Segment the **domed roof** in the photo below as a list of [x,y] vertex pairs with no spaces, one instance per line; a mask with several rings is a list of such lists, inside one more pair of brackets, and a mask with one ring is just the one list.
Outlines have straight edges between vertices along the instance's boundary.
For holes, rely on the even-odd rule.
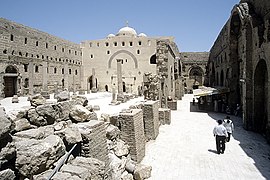
[[143,33],[141,33],[137,36],[142,37],[147,37],[147,35]]
[[115,35],[114,34],[110,34],[106,37],[108,38],[115,37]]
[[137,34],[135,30],[132,28],[127,26],[122,28],[121,28],[117,34],[117,36],[137,36]]

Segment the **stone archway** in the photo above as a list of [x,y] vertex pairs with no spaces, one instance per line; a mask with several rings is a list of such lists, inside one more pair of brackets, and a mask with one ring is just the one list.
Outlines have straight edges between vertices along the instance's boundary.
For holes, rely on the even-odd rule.
[[202,86],[203,84],[203,73],[204,75],[202,68],[198,66],[194,66],[196,67],[192,67],[189,71],[189,80],[192,80],[193,82],[193,90],[194,88],[195,86],[195,90],[198,86]]
[[260,133],[265,134],[266,132],[267,119],[268,111],[268,74],[267,65],[265,61],[266,60],[260,60],[257,65],[255,70],[254,79],[254,130]]
[[108,67],[110,70],[112,62],[112,61],[117,55],[122,53],[126,54],[130,56],[134,62],[134,66],[137,70],[138,66],[138,61],[136,57],[130,52],[126,50],[120,50],[116,52],[110,57],[110,58],[108,62]]
[[4,93],[5,97],[11,97],[16,94],[18,89],[17,90],[18,85],[17,81],[18,77],[18,72],[15,66],[10,65],[6,67],[4,77]]

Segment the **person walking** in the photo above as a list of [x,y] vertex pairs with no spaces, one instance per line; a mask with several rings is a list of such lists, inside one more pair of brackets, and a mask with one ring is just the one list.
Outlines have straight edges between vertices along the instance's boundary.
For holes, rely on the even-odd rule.
[[216,145],[217,153],[220,154],[220,153],[223,154],[225,150],[225,143],[226,139],[228,136],[226,128],[223,126],[223,122],[222,120],[218,120],[217,123],[219,124],[215,126],[213,130],[213,133],[216,139]]
[[231,141],[230,140],[230,138],[234,130],[234,125],[231,119],[230,120],[230,116],[226,116],[224,120],[224,123],[223,124],[227,131],[228,135],[228,137],[226,139],[227,142]]

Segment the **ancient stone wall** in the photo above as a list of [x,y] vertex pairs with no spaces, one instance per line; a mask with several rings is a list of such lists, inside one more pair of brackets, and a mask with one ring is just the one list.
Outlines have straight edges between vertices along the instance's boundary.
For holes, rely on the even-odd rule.
[[209,57],[209,53],[207,52],[182,52],[180,53],[180,57],[182,64],[182,74],[184,78],[185,93],[193,92],[192,91],[193,89],[198,87],[204,85],[206,78],[205,80],[206,67]]
[[[0,64],[1,62],[0,71],[1,72],[0,79],[0,87],[1,97],[10,96],[13,94],[31,94],[45,90],[52,91],[58,88],[61,89],[65,88],[72,89],[79,89],[81,81],[81,66],[82,62],[81,58],[82,54],[79,45],[59,38],[32,28],[1,18],[0,19]],[[7,93],[11,90],[11,94]]]
[[269,83],[270,75],[269,71],[270,55],[270,24],[270,17],[269,12],[270,6],[270,2],[266,0],[241,0],[240,3],[233,7],[230,17],[222,29],[210,51],[208,66],[207,70],[208,82],[209,86],[221,86],[229,88],[230,92],[228,95],[228,106],[232,109],[232,113],[236,108],[237,104],[240,104],[242,110],[239,113],[243,118],[245,128],[259,132],[266,135],[266,137],[270,142],[270,123],[269,88]]

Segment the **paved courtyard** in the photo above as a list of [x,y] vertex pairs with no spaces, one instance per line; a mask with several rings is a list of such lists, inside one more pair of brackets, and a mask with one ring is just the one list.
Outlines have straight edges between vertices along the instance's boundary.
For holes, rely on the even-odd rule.
[[152,166],[152,176],[149,180],[160,180],[201,179],[199,180],[208,179],[218,180],[240,179],[247,180],[252,179],[256,180],[265,179],[270,179],[270,147],[264,138],[260,135],[243,129],[241,123],[241,119],[231,116],[231,118],[234,122],[235,126],[235,131],[230,142],[226,143],[226,148],[225,153],[220,155],[216,154],[215,139],[212,133],[213,128],[216,124],[216,120],[224,118],[226,114],[198,112],[191,112],[192,105],[189,105],[194,95],[185,95],[182,101],[178,101],[178,111],[172,111],[172,120],[171,125],[164,125],[160,127],[160,133],[156,140],[148,142],[146,146],[146,155],[142,163]]

